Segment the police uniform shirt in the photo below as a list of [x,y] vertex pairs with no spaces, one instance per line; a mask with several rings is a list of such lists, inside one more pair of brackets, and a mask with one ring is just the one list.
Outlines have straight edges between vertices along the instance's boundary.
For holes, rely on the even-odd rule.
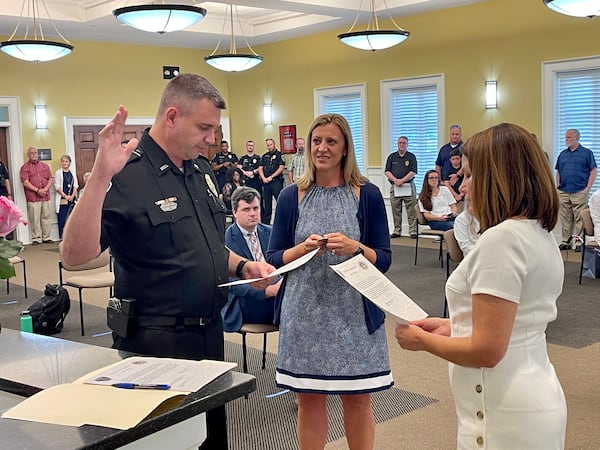
[[5,181],[9,179],[9,175],[7,170],[3,163],[0,160],[0,196],[7,196],[8,192],[7,190]]
[[[416,156],[412,153],[407,151],[404,156],[400,156],[399,152],[395,151],[389,155],[386,163],[385,171],[390,171],[395,177],[400,179],[407,175],[411,171],[417,174],[417,163]],[[391,180],[387,180],[392,184]]]
[[251,156],[247,154],[240,158],[238,162],[241,166],[243,171],[251,171],[255,174],[253,178],[246,177],[245,181],[246,185],[257,189],[260,193],[262,182],[258,173],[258,168],[260,164],[260,156],[255,154]]
[[214,175],[206,158],[184,161],[183,172],[173,164],[167,155],[146,131],[141,138],[140,144],[122,171],[114,176],[103,206],[101,248],[110,247],[115,260],[115,295],[119,298],[136,298],[136,315],[153,315],[195,317],[215,317],[227,300],[227,290],[216,285],[228,281],[228,251],[224,244],[225,207],[219,199]]
[[[272,152],[267,152],[261,157],[260,164],[263,168],[263,172],[265,177],[266,178],[270,176],[277,171],[277,170],[281,165],[285,165],[282,154],[279,150],[275,150]],[[276,179],[282,178],[282,174],[280,174]]]

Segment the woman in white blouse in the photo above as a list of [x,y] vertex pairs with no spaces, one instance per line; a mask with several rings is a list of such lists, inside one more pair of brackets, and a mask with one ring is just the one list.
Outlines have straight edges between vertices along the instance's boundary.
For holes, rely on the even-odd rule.
[[449,375],[455,401],[458,422],[457,445],[458,449],[498,449],[559,450],[564,448],[567,412],[563,391],[547,352],[546,325],[557,317],[556,301],[562,290],[564,275],[564,263],[551,231],[557,223],[559,202],[552,175],[543,152],[536,140],[523,128],[510,124],[501,124],[474,135],[463,147],[463,161],[470,162],[470,170],[465,171],[465,195],[480,223],[481,235],[475,247],[453,272],[445,285],[451,319],[428,318],[395,328],[397,341],[405,349],[427,351],[449,361]]
[[439,174],[434,170],[428,170],[425,175],[421,192],[420,191],[418,204],[420,209],[432,230],[448,230],[453,228],[454,222],[457,212],[456,200],[446,186],[442,186],[440,181]]
[[56,192],[55,201],[55,209],[56,207],[59,236],[61,238],[67,218],[71,208],[73,207],[75,199],[77,195],[78,185],[77,179],[70,170],[71,158],[69,155],[61,155],[61,168],[55,172],[54,183]]

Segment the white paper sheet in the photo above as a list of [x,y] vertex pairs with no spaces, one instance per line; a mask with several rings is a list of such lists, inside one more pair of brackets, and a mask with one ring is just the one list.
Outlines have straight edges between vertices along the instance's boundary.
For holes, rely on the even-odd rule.
[[394,197],[402,197],[411,196],[412,192],[411,183],[406,182],[408,183],[405,183],[401,186],[394,185]]
[[329,266],[347,282],[367,298],[387,313],[393,316],[398,323],[407,325],[410,321],[424,318],[429,315],[422,309],[362,255],[358,255],[339,264]]
[[115,383],[154,384],[169,384],[172,390],[188,393],[195,392],[223,374],[236,367],[236,363],[208,360],[199,361],[182,359],[145,357],[130,357],[80,378],[74,382],[109,386]]
[[318,248],[289,263],[272,272],[268,276],[263,278],[247,279],[241,279],[226,283],[220,284],[219,283],[218,287],[224,287],[250,283],[261,280],[281,275],[288,272],[296,269],[307,263],[309,261],[317,254],[320,249]]

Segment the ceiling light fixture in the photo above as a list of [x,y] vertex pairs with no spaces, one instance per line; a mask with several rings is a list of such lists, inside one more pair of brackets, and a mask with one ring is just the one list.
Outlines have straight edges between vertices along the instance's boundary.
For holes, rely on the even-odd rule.
[[[375,11],[374,0],[370,0],[370,15],[368,24],[366,30],[362,31],[353,31],[354,28],[358,21],[362,5],[362,1],[354,22],[348,31],[337,36],[340,41],[345,44],[358,49],[375,51],[390,48],[403,42],[409,37],[410,33],[397,25],[390,15],[390,19],[397,29],[385,30],[380,30],[377,16]],[[388,9],[387,3],[384,1],[384,7]]]
[[118,20],[124,24],[143,31],[154,32],[161,34],[168,32],[178,31],[189,27],[205,17],[207,13],[206,9],[193,5],[164,4],[164,0],[162,3],[131,6],[124,7],[113,10],[113,14]]
[[[54,60],[65,56],[71,53],[74,48],[71,44],[58,30],[51,21],[47,6],[46,7],[45,0],[23,0],[20,17],[15,29],[9,39],[0,43],[0,50],[9,55],[22,60],[33,62],[44,62]],[[41,25],[39,10],[39,1],[41,1],[49,21],[56,32],[62,40],[62,42],[46,40]],[[18,31],[23,19],[27,20],[30,16],[33,23],[25,25],[25,36],[21,39],[13,39]],[[25,16],[25,5],[27,5],[27,13]],[[29,35],[30,31],[32,34],[31,38]]]
[[600,1],[596,0],[543,0],[544,4],[550,9],[556,12],[567,15],[578,17],[592,17],[600,15]]
[[[234,31],[233,20],[233,9],[234,5],[231,3],[226,11],[223,26],[219,40],[215,49],[209,56],[203,57],[207,64],[217,69],[228,72],[238,72],[247,70],[256,66],[262,62],[263,58],[256,53],[251,47],[243,33],[242,27],[236,5],[235,11],[240,29],[246,45],[251,53],[241,54],[237,53]],[[229,54],[216,54],[220,46],[227,19],[227,11],[229,11],[230,25],[231,30],[230,37],[231,39]]]

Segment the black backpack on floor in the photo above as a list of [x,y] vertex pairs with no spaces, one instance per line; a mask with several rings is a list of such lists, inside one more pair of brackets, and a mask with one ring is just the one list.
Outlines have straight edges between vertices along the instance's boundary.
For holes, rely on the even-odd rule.
[[32,318],[33,328],[33,332],[39,334],[50,335],[58,333],[62,330],[65,318],[70,310],[70,298],[68,292],[62,287],[58,285],[46,284],[44,294],[45,295],[29,307],[28,310]]

